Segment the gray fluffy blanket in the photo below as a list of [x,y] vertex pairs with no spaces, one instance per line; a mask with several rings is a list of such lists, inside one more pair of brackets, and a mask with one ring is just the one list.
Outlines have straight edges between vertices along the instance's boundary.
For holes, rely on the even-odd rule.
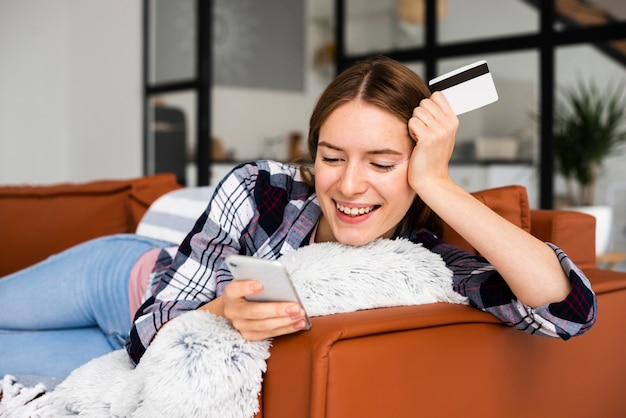
[[[194,311],[182,315],[161,330],[135,369],[124,350],[119,350],[91,361],[73,372],[65,381],[48,393],[42,385],[27,388],[15,383],[11,376],[5,376],[2,385],[2,400],[0,404],[0,417],[61,417],[65,416],[108,417],[204,417],[235,418],[252,417],[259,409],[258,396],[270,351],[271,340],[252,342],[243,339],[227,320],[202,311]],[[379,240],[365,246],[351,247],[332,243],[311,245],[280,258],[290,273],[309,316],[318,316],[373,308],[438,302],[467,303],[466,299],[452,290],[451,273],[438,255],[406,240]]]

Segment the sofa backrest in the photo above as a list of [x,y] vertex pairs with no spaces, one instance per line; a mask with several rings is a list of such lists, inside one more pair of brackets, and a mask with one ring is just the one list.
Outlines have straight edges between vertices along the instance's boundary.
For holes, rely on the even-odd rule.
[[[531,232],[531,216],[528,198],[525,187],[517,185],[512,185],[489,189],[472,193],[473,196],[504,218],[510,222],[528,232]],[[444,229],[442,238],[449,243],[472,252],[476,253],[476,251],[470,244],[448,225],[444,223]]]
[[107,180],[82,183],[69,183],[40,186],[0,186],[0,277],[33,264],[69,247],[96,237],[113,234],[134,232],[138,223],[151,203],[166,192],[180,188],[173,174],[158,174],[158,175],[126,180]]
[[[83,183],[72,183],[44,186],[0,186],[0,227],[2,231],[0,242],[0,277],[44,259],[73,245],[99,236],[134,232],[161,239],[172,240],[172,231],[165,231],[158,222],[172,222],[173,207],[180,211],[182,205],[195,212],[185,219],[178,213],[174,213],[186,231],[207,204],[212,192],[212,187],[202,188],[182,189],[172,174],[160,174],[129,180],[108,180]],[[530,232],[530,212],[525,188],[521,186],[506,186],[472,193],[475,197],[509,221],[525,230]],[[462,237],[445,224],[443,238],[450,243],[469,250],[475,251]],[[181,229],[178,234],[184,238],[184,233]],[[151,212],[146,212],[152,204]]]

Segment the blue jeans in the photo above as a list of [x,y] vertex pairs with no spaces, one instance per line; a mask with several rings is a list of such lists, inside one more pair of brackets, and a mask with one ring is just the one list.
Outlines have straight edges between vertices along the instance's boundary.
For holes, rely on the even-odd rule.
[[30,267],[0,279],[0,378],[5,374],[29,374],[60,378],[66,377],[71,371],[92,359],[122,347],[130,327],[130,320],[128,286],[130,271],[140,256],[152,248],[167,246],[165,242],[130,234],[121,234],[96,239],[80,244]]

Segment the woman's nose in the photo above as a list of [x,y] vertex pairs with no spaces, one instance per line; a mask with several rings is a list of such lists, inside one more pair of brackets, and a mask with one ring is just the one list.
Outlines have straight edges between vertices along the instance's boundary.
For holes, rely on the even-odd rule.
[[364,193],[367,189],[367,180],[362,168],[361,164],[349,162],[346,166],[342,174],[339,184],[340,191],[347,196]]

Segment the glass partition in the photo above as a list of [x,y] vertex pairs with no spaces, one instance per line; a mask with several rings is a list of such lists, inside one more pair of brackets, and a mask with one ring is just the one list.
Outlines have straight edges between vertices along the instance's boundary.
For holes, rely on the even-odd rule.
[[424,2],[411,0],[345,0],[346,13],[345,30],[345,41],[346,53],[350,55],[368,54],[374,51],[380,51],[424,46]]
[[192,91],[155,94],[150,99],[148,104],[147,154],[147,170],[148,174],[171,172],[176,175],[179,184],[190,186],[195,186],[196,177],[196,136],[197,94]]
[[213,4],[212,0],[144,0],[144,173],[149,174],[167,172],[175,173],[180,184],[190,186],[208,184],[210,172],[210,125],[208,118],[210,111],[212,49],[211,44],[211,35]]
[[446,43],[475,41],[493,38],[498,38],[539,32],[539,11],[538,7],[520,0],[446,0],[445,12],[439,14],[437,23],[438,27],[438,43],[442,44]]
[[[583,85],[596,88],[603,99],[615,94],[621,94],[622,100],[626,100],[626,73],[620,60],[591,44],[560,47],[556,53],[556,68],[555,93],[557,99],[564,100],[567,92],[580,91],[579,87]],[[626,147],[622,146],[620,152],[615,152],[603,161],[598,173],[598,181],[594,199],[597,204],[604,204],[612,199],[612,191],[616,185],[625,184],[623,171],[624,161],[626,157]],[[566,198],[568,187],[561,174],[557,170],[555,186],[555,207],[564,204],[571,204]],[[577,194],[575,186],[573,190]]]
[[150,7],[148,45],[149,66],[148,79],[149,84],[155,84],[195,79],[197,62],[196,57],[197,9],[196,0],[179,0],[175,1],[163,0],[150,0]]
[[[539,58],[537,51],[522,51],[524,52],[494,54],[439,60],[437,71],[441,74],[482,59],[486,60],[498,94],[498,101],[459,116],[460,123],[457,139],[458,143],[455,152],[455,158],[463,161],[476,160],[503,159],[513,161],[537,161],[537,125],[534,117],[537,113],[539,77],[538,79]],[[490,141],[496,141],[492,150],[482,148],[485,143],[489,145]],[[474,142],[473,146],[466,141]]]

